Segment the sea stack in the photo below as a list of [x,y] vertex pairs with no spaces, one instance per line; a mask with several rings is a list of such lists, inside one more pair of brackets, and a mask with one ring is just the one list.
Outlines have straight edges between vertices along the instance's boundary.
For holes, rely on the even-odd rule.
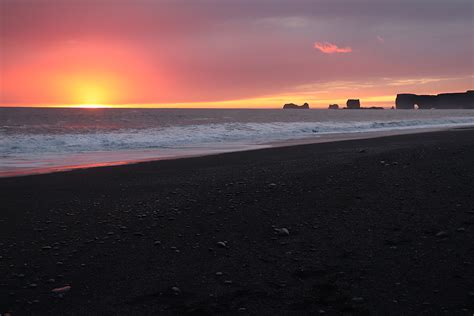
[[292,103],[288,103],[290,104],[285,104],[283,107],[283,109],[309,109],[309,105],[308,103],[304,103],[304,104],[300,106],[296,104]]
[[336,110],[339,109],[339,105],[337,104],[330,104],[328,107],[328,109]]
[[358,99],[349,99],[346,104],[348,110],[349,109],[360,109],[361,107],[360,100]]

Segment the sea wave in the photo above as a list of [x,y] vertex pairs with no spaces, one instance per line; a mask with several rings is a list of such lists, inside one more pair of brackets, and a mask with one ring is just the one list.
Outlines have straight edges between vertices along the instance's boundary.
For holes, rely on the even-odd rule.
[[436,128],[470,126],[474,125],[474,117],[450,117],[452,118],[414,120],[366,121],[338,122],[334,121],[316,122],[229,123],[203,124],[180,126],[171,126],[159,128],[131,129],[120,129],[107,132],[94,130],[77,132],[31,134],[27,133],[22,133],[2,135],[0,139],[0,151],[3,157],[13,156],[18,154],[77,153],[100,151],[144,150],[148,149],[181,148],[194,148],[234,144],[244,144],[255,145],[284,140],[299,139],[337,133],[353,133],[425,128]]

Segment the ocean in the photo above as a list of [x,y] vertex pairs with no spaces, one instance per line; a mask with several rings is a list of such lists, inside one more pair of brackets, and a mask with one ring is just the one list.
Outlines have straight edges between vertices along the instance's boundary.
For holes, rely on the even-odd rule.
[[474,111],[465,110],[284,110],[230,109],[108,109],[46,108],[0,108],[0,177],[40,173],[86,167],[121,164],[139,161],[166,159],[269,147],[281,142],[296,140],[322,139],[336,135],[368,134],[384,132],[474,126]]

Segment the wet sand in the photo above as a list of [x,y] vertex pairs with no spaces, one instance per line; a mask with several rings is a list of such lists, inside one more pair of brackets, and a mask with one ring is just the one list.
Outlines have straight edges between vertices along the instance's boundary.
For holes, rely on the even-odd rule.
[[457,130],[284,147],[200,157],[0,179],[0,313],[25,314],[113,314],[202,313],[282,314],[293,313],[360,314],[450,314],[471,315],[474,310],[474,167],[474,130]]

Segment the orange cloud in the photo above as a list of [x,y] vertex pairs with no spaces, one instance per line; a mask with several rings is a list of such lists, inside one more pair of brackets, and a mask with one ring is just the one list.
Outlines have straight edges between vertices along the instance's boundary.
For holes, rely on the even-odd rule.
[[352,52],[352,48],[348,46],[346,47],[338,47],[337,45],[327,42],[317,42],[314,44],[314,48],[315,48],[326,54],[343,53],[348,53]]

